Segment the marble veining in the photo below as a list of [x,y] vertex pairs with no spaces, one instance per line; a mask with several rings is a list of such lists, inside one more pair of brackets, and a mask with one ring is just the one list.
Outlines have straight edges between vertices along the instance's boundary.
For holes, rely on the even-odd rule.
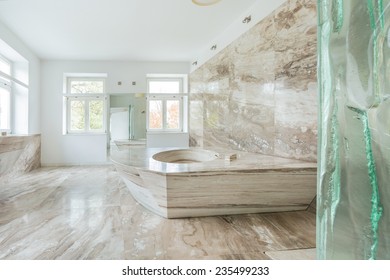
[[111,158],[118,172],[137,201],[151,211],[166,218],[194,217],[219,215],[304,210],[308,208],[316,193],[316,163],[265,155],[228,150],[220,147],[215,147],[207,149],[191,149],[137,148],[132,148],[112,151]]
[[20,174],[28,172],[39,167],[40,167],[41,139],[40,135],[11,135],[7,136],[0,136],[0,180],[5,180],[5,179],[14,177]]
[[264,154],[312,161],[316,161],[317,139],[317,109],[316,50],[317,35],[316,22],[316,4],[314,0],[290,0],[285,3],[190,75],[190,145],[194,147],[216,146]]
[[[33,259],[49,260],[60,259],[70,260],[87,259],[217,259],[272,259],[270,252],[278,252],[315,247],[315,214],[307,211],[226,216],[178,219],[165,219],[154,214],[137,203],[133,198],[112,165],[103,166],[40,168],[9,181],[0,187],[0,259],[28,260]],[[284,259],[290,259],[295,257],[287,254]],[[283,258],[283,254],[278,253],[278,258]]]

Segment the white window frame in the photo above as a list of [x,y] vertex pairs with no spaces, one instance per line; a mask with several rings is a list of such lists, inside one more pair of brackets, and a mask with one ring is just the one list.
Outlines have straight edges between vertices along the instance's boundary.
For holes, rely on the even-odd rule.
[[8,64],[10,68],[10,73],[1,72],[1,74],[5,74],[9,76],[11,76],[12,70],[12,65],[11,61],[10,61],[6,58],[4,56],[0,55],[0,60],[6,64]]
[[67,77],[67,94],[70,95],[83,95],[80,93],[71,93],[71,82],[74,81],[102,81],[103,83],[103,93],[86,93],[86,95],[102,95],[106,94],[106,80],[105,78],[97,77]]
[[10,100],[9,99],[8,118],[8,128],[6,129],[0,127],[0,130],[9,133],[13,132],[12,131],[12,122],[11,118],[13,114],[12,109],[13,111],[13,99],[11,81],[9,78],[11,78],[12,72],[12,62],[6,58],[4,56],[0,55],[0,60],[5,63],[9,65],[10,71],[10,73],[0,72],[0,86],[4,89],[9,92],[9,96]]
[[[185,95],[184,90],[183,84],[184,84],[183,78],[179,77],[148,77],[147,80],[147,95],[146,99],[147,103],[147,116],[146,120],[147,132],[183,132],[184,111],[183,100]],[[149,128],[149,102],[153,100],[162,100],[162,128]],[[155,81],[160,82],[169,81],[174,81],[179,82],[179,93],[154,93],[150,91],[149,83]],[[167,117],[167,101],[171,100],[179,100],[179,128],[168,128]]]
[[[66,125],[66,134],[80,135],[81,134],[107,134],[107,104],[108,96],[106,92],[106,78],[86,77],[67,77],[66,82],[66,94],[64,94],[65,101],[66,105],[65,113]],[[71,125],[71,101],[75,100],[84,101],[84,119],[85,121],[84,126],[84,130],[72,130]],[[71,93],[71,81],[103,81],[103,93]],[[103,100],[103,124],[102,129],[90,129],[89,116],[89,103],[92,101],[100,101]]]

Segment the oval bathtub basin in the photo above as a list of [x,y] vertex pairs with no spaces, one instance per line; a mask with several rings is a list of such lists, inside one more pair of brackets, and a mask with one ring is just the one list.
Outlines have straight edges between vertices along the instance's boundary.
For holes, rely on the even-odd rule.
[[179,149],[177,150],[173,150],[160,152],[153,155],[153,159],[161,162],[172,163],[193,163],[206,162],[214,160],[219,157],[218,153],[212,151],[206,150],[184,149]]

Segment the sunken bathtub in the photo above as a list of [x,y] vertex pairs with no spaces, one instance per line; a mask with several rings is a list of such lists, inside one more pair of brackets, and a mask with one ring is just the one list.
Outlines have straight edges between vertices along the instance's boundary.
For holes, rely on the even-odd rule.
[[120,175],[123,179],[134,198],[142,205],[153,212],[166,218],[174,218],[268,212],[306,210],[316,194],[316,164],[314,163],[244,152],[219,149],[164,149],[137,147],[112,151],[111,159]]

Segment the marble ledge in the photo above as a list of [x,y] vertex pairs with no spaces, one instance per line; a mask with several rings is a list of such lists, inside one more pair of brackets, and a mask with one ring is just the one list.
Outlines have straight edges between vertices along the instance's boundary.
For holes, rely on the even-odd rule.
[[[296,172],[296,170],[303,171],[315,172],[318,165],[314,162],[308,162],[299,160],[246,152],[238,151],[216,147],[204,148],[205,149],[195,148],[191,148],[191,150],[198,150],[202,151],[206,150],[216,152],[219,156],[215,160],[202,162],[196,162],[188,164],[178,163],[169,163],[163,162],[153,159],[153,155],[163,151],[176,150],[175,148],[145,148],[141,147],[123,148],[119,149],[114,147],[111,153],[111,160],[116,164],[133,167],[138,169],[151,171],[158,174],[184,174],[188,173],[228,171],[235,172],[245,171],[246,173],[251,172],[270,172],[274,171],[283,172]],[[233,157],[231,161],[225,159]]]
[[26,172],[28,172],[36,168],[40,167],[41,143],[41,139],[40,134],[20,135],[14,135],[10,134],[12,135],[0,136],[0,181],[9,180]]
[[24,148],[29,140],[34,138],[36,137],[40,137],[40,134],[8,134],[4,136],[0,136],[0,153],[4,153],[12,151],[24,149]]

